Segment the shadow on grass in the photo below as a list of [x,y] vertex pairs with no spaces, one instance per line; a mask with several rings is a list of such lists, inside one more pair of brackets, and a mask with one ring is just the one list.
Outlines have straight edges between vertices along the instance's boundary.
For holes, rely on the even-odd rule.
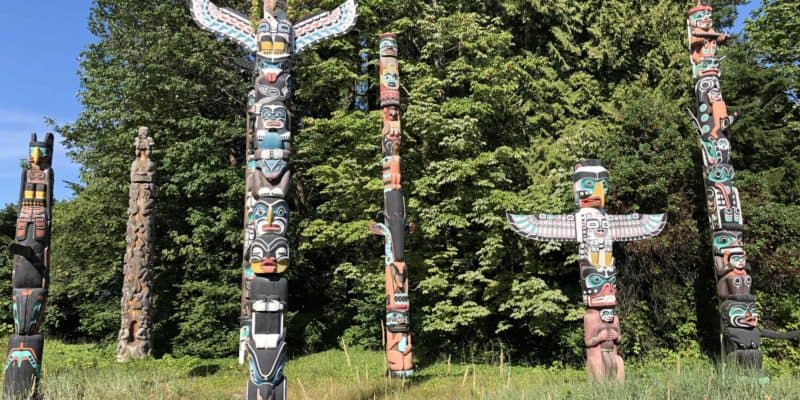
[[204,365],[198,366],[190,370],[187,374],[187,376],[192,378],[199,377],[205,377],[213,375],[217,373],[220,369],[220,364],[211,364],[209,365]]

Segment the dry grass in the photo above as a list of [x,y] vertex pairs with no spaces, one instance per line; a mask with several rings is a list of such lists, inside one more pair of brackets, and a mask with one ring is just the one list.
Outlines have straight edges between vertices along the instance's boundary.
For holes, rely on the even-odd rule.
[[[311,400],[498,399],[538,400],[543,399],[677,400],[692,399],[709,400],[800,399],[800,388],[791,369],[784,369],[783,375],[773,376],[771,383],[765,384],[731,373],[718,373],[712,363],[704,360],[686,359],[662,363],[648,363],[629,366],[628,380],[624,385],[610,386],[588,384],[583,370],[516,366],[503,363],[496,365],[456,364],[445,361],[422,368],[412,380],[391,381],[385,377],[383,354],[379,352],[348,348],[347,352],[335,350],[296,358],[289,363],[286,372],[289,382],[289,398]],[[43,394],[51,400],[114,399],[205,399],[242,399],[247,371],[232,359],[206,360],[168,357],[134,362],[122,365],[114,363],[112,351],[89,345],[67,345],[48,341],[44,364]]]

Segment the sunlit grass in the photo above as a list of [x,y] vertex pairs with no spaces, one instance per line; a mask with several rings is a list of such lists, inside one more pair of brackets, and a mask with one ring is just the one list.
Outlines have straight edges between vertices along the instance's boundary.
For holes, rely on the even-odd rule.
[[[767,385],[730,371],[719,372],[715,364],[706,360],[684,359],[628,365],[626,383],[622,385],[593,385],[588,383],[584,370],[573,369],[475,364],[451,364],[445,361],[426,366],[418,371],[414,378],[403,381],[389,381],[384,374],[383,353],[350,348],[346,351],[334,350],[296,358],[289,362],[286,371],[291,399],[335,400],[402,399],[588,399],[664,399],[673,400],[696,399],[767,400],[800,399],[800,387],[791,368],[784,368]],[[242,399],[247,372],[234,358],[203,360],[189,357],[152,359],[121,364],[115,363],[112,350],[89,345],[67,345],[51,341],[46,344],[42,390],[46,399],[131,399]]]

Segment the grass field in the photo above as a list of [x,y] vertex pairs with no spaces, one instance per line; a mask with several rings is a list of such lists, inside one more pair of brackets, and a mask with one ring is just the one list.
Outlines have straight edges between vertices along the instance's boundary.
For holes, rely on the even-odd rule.
[[[711,361],[684,359],[661,363],[652,362],[628,366],[628,379],[624,385],[612,386],[588,384],[583,370],[499,365],[483,365],[436,363],[419,370],[414,378],[404,381],[390,381],[385,378],[382,352],[348,349],[334,350],[292,359],[286,368],[290,399],[332,400],[407,399],[664,399],[672,400],[697,399],[756,399],[773,400],[800,399],[800,384],[790,369],[773,376],[769,384],[760,384],[732,373],[719,373]],[[112,351],[91,345],[67,345],[52,341],[46,343],[42,391],[48,400],[111,399],[204,399],[242,399],[247,370],[232,359],[203,360],[192,358],[162,358],[119,364],[113,361]]]

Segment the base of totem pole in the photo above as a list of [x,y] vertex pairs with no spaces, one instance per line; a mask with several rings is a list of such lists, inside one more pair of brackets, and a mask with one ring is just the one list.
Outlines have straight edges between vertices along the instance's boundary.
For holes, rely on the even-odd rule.
[[410,377],[414,375],[414,371],[412,368],[411,370],[397,371],[387,371],[387,376],[391,378],[405,379]]

